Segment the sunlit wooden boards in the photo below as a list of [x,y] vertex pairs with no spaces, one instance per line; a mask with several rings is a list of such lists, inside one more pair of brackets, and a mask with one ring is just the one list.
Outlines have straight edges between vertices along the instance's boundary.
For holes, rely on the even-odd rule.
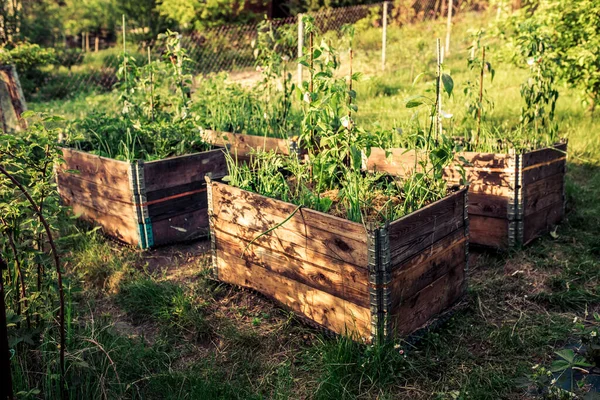
[[2,124],[1,129],[6,133],[18,132],[24,130],[27,126],[25,120],[21,118],[21,114],[26,110],[26,104],[17,72],[15,67],[11,65],[0,65],[0,119]]
[[[449,183],[459,183],[462,177],[460,167],[464,168],[464,175],[469,184],[469,200],[470,240],[472,244],[500,249],[507,249],[516,245],[528,243],[549,231],[564,218],[564,192],[566,165],[567,143],[560,143],[551,147],[521,154],[512,153],[506,154],[467,152],[457,153],[455,164],[445,170],[445,176]],[[404,176],[419,168],[416,160],[422,158],[413,151],[404,149],[394,149],[387,151],[380,149],[373,149],[366,161],[366,168],[373,171],[379,171]]]
[[220,178],[226,175],[227,168],[222,149],[155,161],[130,163],[102,157],[71,149],[63,148],[63,163],[56,166],[56,174],[58,190],[64,202],[72,207],[75,214],[102,227],[105,233],[123,242],[144,248],[193,239],[208,234],[207,201],[205,175]]
[[227,148],[231,155],[241,161],[246,161],[250,160],[252,154],[257,151],[263,151],[267,152],[272,151],[280,154],[287,155],[297,151],[297,146],[295,141],[285,139],[236,133],[224,132],[209,130],[204,130],[203,135],[203,139],[208,143]]
[[459,300],[466,288],[467,242],[466,188],[386,226],[367,226],[253,193],[211,180],[208,185],[208,195],[213,261],[213,276],[221,281],[253,289],[279,302],[303,317],[331,331],[367,341],[396,334],[406,335],[414,331]]

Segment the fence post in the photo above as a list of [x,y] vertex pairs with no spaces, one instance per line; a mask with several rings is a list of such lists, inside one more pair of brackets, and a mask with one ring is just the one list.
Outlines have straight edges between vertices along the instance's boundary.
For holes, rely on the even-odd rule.
[[99,39],[97,35],[95,38],[95,52],[97,53],[99,50]]
[[448,55],[450,54],[450,44],[451,26],[452,22],[453,4],[453,0],[448,0],[448,4],[447,25],[447,32],[446,39],[445,54]]
[[[298,48],[297,52],[298,60],[303,56],[304,34],[304,25],[302,20],[303,14],[299,13],[297,16],[298,20]],[[298,61],[297,72],[297,84],[299,88],[302,83],[302,66]]]
[[388,5],[388,1],[384,1],[383,4],[383,8],[382,25],[383,29],[382,36],[382,71],[385,70],[386,56],[387,34],[387,27]]

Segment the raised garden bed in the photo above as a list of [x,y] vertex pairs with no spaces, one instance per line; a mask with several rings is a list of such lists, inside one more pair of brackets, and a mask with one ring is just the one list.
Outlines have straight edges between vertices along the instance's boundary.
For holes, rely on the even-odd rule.
[[[523,153],[502,154],[471,152],[457,153],[457,164],[464,165],[467,180],[470,182],[469,197],[470,240],[472,244],[501,249],[506,249],[519,245],[525,245],[548,232],[563,219],[565,210],[565,199],[564,194],[566,166],[567,143],[563,142],[547,148]],[[367,169],[381,171],[402,176],[414,170],[415,160],[415,152],[404,149],[392,149],[390,157],[386,157],[386,152],[381,149],[373,149],[367,161]],[[444,170],[449,182],[460,182],[460,175],[455,165]],[[458,160],[463,157],[468,163]]]
[[226,175],[227,167],[222,149],[148,162],[139,161],[131,163],[98,156],[64,147],[63,152],[64,163],[56,167],[58,190],[64,202],[72,207],[75,214],[102,227],[105,233],[125,243],[144,248],[193,239],[208,234],[207,198],[205,176],[220,178]]
[[393,335],[409,335],[458,301],[465,292],[468,249],[467,189],[463,189],[384,226],[367,226],[267,197],[219,182],[207,180],[212,249],[212,268],[214,279],[253,289],[279,302],[301,316],[335,333],[352,335],[356,339],[368,341]]

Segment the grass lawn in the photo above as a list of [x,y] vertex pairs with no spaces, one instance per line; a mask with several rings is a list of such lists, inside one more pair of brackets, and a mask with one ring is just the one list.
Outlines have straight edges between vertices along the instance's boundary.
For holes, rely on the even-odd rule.
[[[208,279],[208,241],[172,246],[145,252],[119,246],[92,232],[68,244],[69,296],[72,308],[68,350],[73,367],[69,372],[73,398],[209,399],[313,398],[318,399],[520,399],[534,396],[520,385],[536,364],[549,366],[557,351],[573,341],[574,317],[591,319],[591,314],[600,309],[600,122],[586,113],[575,91],[562,87],[557,112],[561,131],[569,140],[566,219],[553,235],[537,240],[526,248],[502,254],[472,250],[466,306],[442,326],[425,334],[417,343],[399,342],[382,347],[361,346],[343,338],[333,338],[298,321],[295,317],[259,295]],[[385,127],[395,126],[410,118],[412,111],[403,107],[405,98],[423,91],[425,84],[411,85],[415,76],[422,71],[431,76],[434,66],[434,37],[444,35],[444,24],[432,23],[401,29],[392,27],[388,35],[388,65],[384,73],[379,72],[378,30],[358,36],[356,70],[366,71],[358,87],[359,119],[367,123],[378,121]],[[495,105],[492,119],[499,125],[520,115],[519,87],[527,72],[509,64],[500,40],[493,39],[489,58],[498,73],[487,90]],[[466,66],[466,29],[483,24],[487,19],[477,15],[466,15],[453,27],[455,48],[445,64],[456,82],[455,96],[447,101],[445,107],[457,122],[464,116],[462,86],[469,75]],[[31,109],[77,117],[92,109],[116,110],[116,100],[112,94],[73,97],[70,101],[30,104]],[[22,374],[17,371],[17,383],[24,387]],[[19,357],[13,360],[18,371]]]

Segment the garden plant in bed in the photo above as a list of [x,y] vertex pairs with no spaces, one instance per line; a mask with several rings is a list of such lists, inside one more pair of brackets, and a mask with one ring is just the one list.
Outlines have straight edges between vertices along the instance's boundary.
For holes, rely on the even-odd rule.
[[213,258],[212,272],[216,279],[256,290],[280,302],[311,322],[339,334],[347,334],[357,340],[374,341],[397,334],[408,335],[423,326],[456,303],[466,290],[467,238],[466,188],[448,188],[442,176],[444,165],[453,159],[451,149],[443,146],[419,160],[422,170],[404,178],[364,172],[362,168],[363,154],[379,143],[380,134],[355,126],[352,115],[357,110],[350,82],[333,77],[338,62],[335,52],[325,43],[312,47],[303,61],[309,66],[311,80],[300,89],[305,100],[300,141],[308,151],[306,160],[300,161],[297,156],[258,151],[249,164],[239,162],[228,153],[229,173],[224,183],[209,180],[208,194]]
[[[514,126],[489,118],[494,104],[487,97],[484,78],[487,73],[493,80],[494,70],[486,58],[486,47],[481,44],[482,32],[477,32],[468,63],[474,79],[468,81],[464,88],[467,112],[463,122],[453,123],[451,114],[442,111],[438,113],[437,130],[452,137],[456,153],[455,162],[443,171],[450,183],[463,180],[463,172],[469,184],[469,206],[471,243],[501,249],[528,243],[550,230],[563,219],[567,144],[559,139],[554,121],[554,110],[558,94],[554,87],[554,78],[544,57],[544,46],[536,37],[521,36],[519,59],[525,59],[532,73],[526,82],[521,85],[521,95],[524,101],[520,121]],[[393,151],[378,149],[373,151],[367,162],[368,169],[403,175],[414,169],[414,152],[406,150],[423,149],[429,144],[417,134],[422,131],[418,110],[411,123],[404,129],[388,135],[384,141]],[[439,87],[451,93],[454,83],[448,75],[442,73],[441,61],[436,81],[427,94],[409,98],[406,106],[410,108],[426,107],[443,110]],[[444,117],[450,118],[447,126],[441,127]]]
[[199,117],[199,122],[204,127],[203,137],[211,143],[226,146],[241,159],[246,159],[254,149],[273,150],[283,154],[288,154],[296,150],[298,128],[302,117],[301,113],[292,100],[295,88],[289,68],[289,61],[294,57],[294,47],[293,43],[295,32],[285,27],[274,28],[272,21],[263,21],[257,28],[257,38],[253,43],[256,66],[261,73],[260,78],[249,89],[236,82],[230,82],[224,73],[204,77],[197,82],[196,95],[193,110]]
[[122,109],[120,116],[112,116],[92,112],[90,116],[73,124],[65,140],[68,146],[63,149],[64,163],[58,166],[57,178],[60,195],[66,203],[72,206],[75,213],[102,226],[106,233],[124,242],[144,248],[177,241],[192,239],[207,233],[208,225],[205,174],[217,178],[226,175],[226,164],[223,151],[202,140],[200,117],[193,112],[190,98],[191,76],[185,72],[188,61],[185,51],[179,47],[177,34],[170,32],[164,35],[164,54],[162,60],[150,61],[143,67],[138,67],[132,58],[125,53],[119,72],[119,90]]

